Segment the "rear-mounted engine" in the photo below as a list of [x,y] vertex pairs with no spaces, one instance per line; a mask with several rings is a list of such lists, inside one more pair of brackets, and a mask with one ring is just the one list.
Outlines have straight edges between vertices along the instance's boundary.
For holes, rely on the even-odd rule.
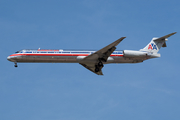
[[143,57],[147,56],[147,52],[136,51],[130,50],[125,50],[123,51],[124,57]]

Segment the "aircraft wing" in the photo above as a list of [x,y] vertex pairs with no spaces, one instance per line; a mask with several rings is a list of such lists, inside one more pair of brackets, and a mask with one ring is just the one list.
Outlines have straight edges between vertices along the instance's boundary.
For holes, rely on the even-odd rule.
[[121,38],[112,43],[107,46],[103,48],[88,56],[83,59],[86,60],[97,60],[98,61],[100,59],[104,61],[105,63],[107,60],[107,59],[116,48],[115,46],[116,46],[125,38],[127,37],[121,37]]
[[94,72],[97,70],[95,70],[97,65],[99,61],[106,62],[108,58],[116,48],[115,46],[116,46],[125,38],[127,37],[121,37],[121,38],[112,43],[105,47],[86,57],[79,63],[91,71],[99,75],[103,75],[102,71],[100,70],[103,68],[103,64],[102,66],[98,68],[99,70],[98,72]]
[[89,70],[93,72],[98,75],[103,75],[102,70],[101,71],[102,67],[99,72],[95,72],[95,64],[90,64],[78,63],[80,64]]

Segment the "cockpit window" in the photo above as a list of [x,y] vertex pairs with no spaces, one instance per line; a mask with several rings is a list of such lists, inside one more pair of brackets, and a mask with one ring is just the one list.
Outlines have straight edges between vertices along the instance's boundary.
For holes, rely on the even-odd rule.
[[24,51],[25,50],[20,50],[18,51],[14,53],[23,53]]
[[14,52],[16,53],[20,53],[20,51],[16,51],[18,52]]

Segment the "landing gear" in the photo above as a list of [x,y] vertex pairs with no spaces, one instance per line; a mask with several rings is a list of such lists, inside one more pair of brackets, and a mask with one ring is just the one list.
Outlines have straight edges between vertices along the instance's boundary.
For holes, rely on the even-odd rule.
[[107,62],[107,60],[103,58],[99,59],[99,61]]
[[99,66],[98,68],[96,64],[95,72],[99,72],[100,71],[99,68]]
[[100,60],[98,64],[99,67],[103,67],[104,66],[102,62]]
[[15,63],[14,67],[18,67],[17,63]]
[[102,63],[100,60],[96,66],[95,64],[95,72],[99,72],[100,71],[102,67],[104,67],[103,63]]

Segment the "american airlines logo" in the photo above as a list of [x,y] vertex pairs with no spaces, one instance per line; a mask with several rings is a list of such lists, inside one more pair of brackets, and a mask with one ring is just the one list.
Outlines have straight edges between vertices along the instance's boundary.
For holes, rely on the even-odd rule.
[[152,44],[149,44],[148,49],[154,50],[155,48],[157,51],[157,48],[155,44],[154,43],[150,43]]

